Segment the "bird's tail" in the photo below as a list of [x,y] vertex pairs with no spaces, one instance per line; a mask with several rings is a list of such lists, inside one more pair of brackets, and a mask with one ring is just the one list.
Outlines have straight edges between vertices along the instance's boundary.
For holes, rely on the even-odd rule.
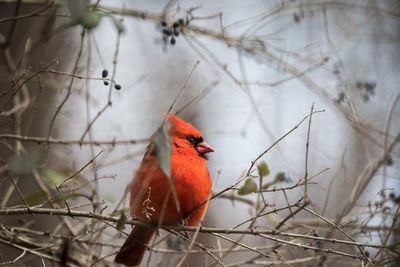
[[136,226],[131,232],[115,258],[115,263],[123,264],[127,266],[134,266],[139,265],[143,257],[146,250],[146,246],[150,241],[155,231],[155,229],[144,227]]

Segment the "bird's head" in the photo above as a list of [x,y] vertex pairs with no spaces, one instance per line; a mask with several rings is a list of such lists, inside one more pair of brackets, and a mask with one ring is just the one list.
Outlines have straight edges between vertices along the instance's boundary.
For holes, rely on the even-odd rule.
[[202,133],[198,131],[195,127],[174,115],[172,114],[167,114],[168,121],[170,122],[170,128],[169,132],[173,140],[174,145],[178,148],[182,149],[186,152],[194,154],[198,154],[200,156],[205,158],[205,154],[209,153],[214,151],[212,147],[203,141]]

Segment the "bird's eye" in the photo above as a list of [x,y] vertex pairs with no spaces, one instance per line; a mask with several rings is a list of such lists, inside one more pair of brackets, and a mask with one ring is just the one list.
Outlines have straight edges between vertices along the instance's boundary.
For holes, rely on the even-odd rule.
[[187,139],[191,144],[195,144],[196,141],[194,137],[188,137]]

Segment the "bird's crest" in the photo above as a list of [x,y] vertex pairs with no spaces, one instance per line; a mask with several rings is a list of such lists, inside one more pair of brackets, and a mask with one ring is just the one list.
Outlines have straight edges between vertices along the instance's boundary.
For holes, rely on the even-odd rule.
[[191,136],[197,138],[202,136],[202,133],[197,130],[194,126],[189,123],[188,123],[174,115],[170,113],[166,114],[166,116],[170,124],[170,135],[174,137],[187,138],[185,137]]

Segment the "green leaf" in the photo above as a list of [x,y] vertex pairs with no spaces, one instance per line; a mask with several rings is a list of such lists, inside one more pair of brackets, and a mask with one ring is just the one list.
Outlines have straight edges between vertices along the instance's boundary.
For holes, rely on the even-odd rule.
[[25,197],[25,201],[30,205],[36,205],[42,202],[47,199],[47,195],[46,192],[42,191],[40,191],[38,192],[32,193]]
[[82,23],[82,22],[89,12],[89,1],[85,0],[68,0],[67,2],[67,6],[71,15],[71,23],[75,25],[78,24]]
[[275,176],[274,180],[263,185],[262,189],[267,189],[269,187],[273,185],[275,185],[282,182],[288,181],[288,179],[285,173],[284,172],[280,172]]
[[180,211],[180,206],[174,184],[171,178],[171,169],[172,147],[172,139],[168,131],[166,124],[163,124],[156,132],[152,137],[152,142],[154,143],[155,147],[157,161],[160,167],[165,174],[168,180],[173,197],[174,198],[177,210]]
[[153,136],[152,140],[155,146],[157,161],[159,165],[168,178],[169,176],[170,178],[171,170],[172,147],[172,139],[168,132],[167,126],[163,125],[165,126],[160,127]]
[[255,183],[253,178],[247,178],[244,185],[238,190],[238,195],[246,195],[254,192],[257,191],[257,184]]
[[98,26],[99,22],[101,21],[102,15],[101,13],[94,9],[89,11],[89,7],[90,1],[84,0],[68,0],[67,5],[71,15],[71,24],[74,25],[80,24],[83,28],[90,30]]
[[278,183],[288,181],[288,179],[285,173],[284,172],[280,172],[277,174],[276,175],[274,179],[275,182]]
[[62,183],[63,179],[61,174],[55,171],[48,169],[44,169],[43,172],[43,176],[49,184],[56,186],[56,187]]
[[30,173],[31,171],[39,165],[42,158],[42,155],[40,151],[34,151],[24,154],[20,154],[13,157],[8,163],[9,170],[12,175],[17,176]]
[[257,166],[260,177],[268,176],[270,173],[269,167],[268,167],[267,163],[263,162],[262,162]]
[[92,10],[84,17],[80,24],[84,27],[84,28],[89,30],[94,28],[97,27],[102,17],[102,14],[94,10]]

